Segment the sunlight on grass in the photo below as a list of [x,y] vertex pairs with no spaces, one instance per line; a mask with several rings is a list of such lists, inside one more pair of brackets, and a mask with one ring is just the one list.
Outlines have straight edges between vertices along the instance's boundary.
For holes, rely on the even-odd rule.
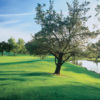
[[61,73],[62,76],[56,76],[58,75],[49,74],[54,72],[55,68],[54,58],[51,56],[52,57],[47,57],[43,60],[42,60],[37,57],[27,56],[23,56],[11,57],[3,56],[5,57],[0,57],[0,92],[1,90],[0,96],[0,100],[12,100],[10,99],[16,100],[14,99],[21,100],[44,100],[44,99],[51,100],[69,100],[74,99],[78,100],[87,99],[100,99],[100,75],[97,74],[93,72],[90,72],[84,68],[81,67],[73,64],[67,63],[66,63],[62,66]]

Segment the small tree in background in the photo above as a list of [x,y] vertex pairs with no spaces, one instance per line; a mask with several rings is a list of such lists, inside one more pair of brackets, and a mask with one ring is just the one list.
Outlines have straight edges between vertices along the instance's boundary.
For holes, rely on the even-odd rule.
[[23,39],[21,38],[19,38],[17,44],[19,47],[19,51],[17,52],[21,53],[25,53],[27,51],[24,44],[25,43]]
[[8,39],[8,43],[10,44],[12,48],[11,47],[11,52],[15,53],[14,54],[15,57],[15,55],[19,50],[19,46],[16,42],[14,38],[10,37],[12,38]]
[[2,42],[0,42],[0,51],[2,54],[1,55],[3,56],[4,51],[9,52],[10,52],[11,48],[11,45],[7,43],[4,41]]
[[95,61],[97,61],[99,56],[100,56],[100,39],[98,42],[94,43],[91,44],[87,46],[87,51],[88,53],[87,52],[88,57],[95,58]]

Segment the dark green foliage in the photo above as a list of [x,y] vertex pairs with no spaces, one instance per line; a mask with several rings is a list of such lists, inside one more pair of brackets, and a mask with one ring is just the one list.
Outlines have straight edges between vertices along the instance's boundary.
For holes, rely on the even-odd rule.
[[30,41],[26,43],[25,46],[29,54],[32,55],[34,50],[33,41]]
[[10,52],[10,51],[12,47],[8,42],[7,44],[4,40],[3,42],[0,42],[0,51],[2,54],[3,57],[3,52],[6,51],[6,52]]
[[26,53],[26,49],[24,43],[25,43],[23,39],[21,38],[19,38],[17,43],[18,47],[19,48],[18,53],[22,53],[20,54]]
[[14,57],[16,53],[22,53],[20,54],[26,53],[26,49],[24,43],[25,43],[23,39],[19,38],[17,43],[14,38],[10,37],[12,38],[8,39],[8,42],[11,46],[12,47],[10,51],[14,53]]
[[86,39],[93,36],[94,34],[94,32],[90,32],[88,28],[88,27],[85,26],[85,23],[90,16],[86,16],[87,11],[88,13],[89,8],[87,8],[89,2],[85,2],[81,4],[79,4],[78,0],[74,0],[73,3],[73,5],[70,5],[67,1],[67,4],[69,12],[68,16],[65,17],[62,12],[58,13],[53,9],[53,1],[50,0],[50,5],[48,9],[49,10],[44,10],[43,8],[47,5],[43,4],[44,5],[38,4],[36,10],[37,11],[35,21],[36,19],[36,23],[41,25],[41,31],[35,34],[33,41],[32,39],[33,43],[32,45],[34,48],[33,53],[36,55],[42,55],[51,54],[55,56],[55,63],[57,67],[55,73],[60,74],[60,70],[63,63],[69,59],[71,57],[79,56],[81,55],[83,51],[84,43],[85,39]]
[[8,42],[12,47],[11,51],[14,53],[14,57],[16,52],[17,54],[18,46],[14,38],[10,37],[12,38],[8,39]]
[[87,46],[87,52],[86,50],[87,54],[87,57],[90,58],[96,58],[95,61],[97,61],[97,60],[100,55],[100,39],[98,42],[94,43],[91,44]]
[[33,46],[35,46],[34,51],[35,51],[34,54],[39,55],[45,55],[49,53],[50,53],[55,56],[55,63],[57,67],[55,73],[60,74],[60,70],[63,63],[69,59],[71,57],[72,57],[82,54],[82,49],[84,44],[84,40],[90,37],[94,34],[94,32],[90,32],[88,28],[88,27],[85,26],[85,22],[87,21],[90,16],[86,16],[87,11],[88,13],[89,8],[87,8],[89,2],[85,2],[81,4],[79,4],[78,0],[74,0],[73,3],[73,5],[70,5],[67,1],[68,11],[69,11],[68,16],[64,16],[62,11],[59,13],[56,12],[53,8],[53,4],[54,2],[50,0],[50,5],[48,9],[46,10],[44,10],[45,4],[41,5],[42,4],[38,4],[36,8],[36,19],[35,17],[36,23],[41,25],[41,30],[37,33],[35,35],[33,41]]

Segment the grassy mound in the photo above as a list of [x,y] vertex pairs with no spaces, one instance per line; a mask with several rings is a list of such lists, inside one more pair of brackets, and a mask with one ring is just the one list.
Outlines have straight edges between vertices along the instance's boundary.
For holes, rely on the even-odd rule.
[[52,57],[47,57],[46,59],[42,60],[41,61],[38,57],[26,56],[21,56],[13,57],[3,56],[5,57],[0,57],[0,100],[85,100],[93,100],[100,99],[100,75],[97,74],[89,71],[84,68],[69,63],[65,63],[62,67],[61,72],[61,76],[51,74],[49,73],[53,73],[55,69],[54,58]]

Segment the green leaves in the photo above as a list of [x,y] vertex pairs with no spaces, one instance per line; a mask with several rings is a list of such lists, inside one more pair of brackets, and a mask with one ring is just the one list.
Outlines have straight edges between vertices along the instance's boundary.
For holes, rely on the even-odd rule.
[[50,53],[54,55],[57,59],[60,59],[60,56],[62,56],[62,60],[61,62],[68,60],[71,56],[78,56],[82,54],[82,49],[84,45],[85,40],[86,40],[91,37],[95,33],[89,31],[88,27],[85,26],[85,22],[90,18],[90,16],[86,16],[86,14],[89,10],[90,8],[86,7],[89,5],[89,2],[86,2],[86,1],[81,4],[80,5],[78,0],[74,0],[71,6],[67,1],[68,11],[67,10],[68,14],[69,15],[65,16],[63,15],[63,11],[59,12],[61,13],[56,12],[53,8],[53,4],[54,2],[50,0],[50,5],[47,10],[44,9],[45,5],[38,4],[36,8],[36,17],[35,19],[37,23],[41,25],[41,30],[35,34],[32,44],[33,44],[33,49],[34,47],[33,53],[37,55],[45,55]]
[[95,7],[96,12],[97,12],[95,16],[98,16],[100,13],[100,5],[97,5],[96,9]]

